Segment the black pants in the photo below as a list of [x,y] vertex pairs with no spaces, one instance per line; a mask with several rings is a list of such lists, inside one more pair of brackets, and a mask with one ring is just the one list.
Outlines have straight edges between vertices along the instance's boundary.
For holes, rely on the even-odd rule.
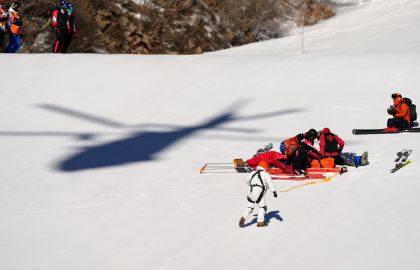
[[72,34],[67,34],[65,37],[64,41],[64,45],[62,51],[62,53],[65,53],[70,45],[72,40],[73,36]]
[[57,29],[56,32],[56,41],[55,41],[53,49],[53,53],[62,53],[65,44],[66,36],[68,35],[67,30],[68,29],[63,28],[61,29]]
[[410,128],[410,124],[403,118],[390,118],[387,123],[387,127],[404,128]]
[[308,151],[304,149],[299,149],[295,154],[292,161],[292,165],[293,169],[298,170],[304,170],[308,167],[309,163],[308,155]]
[[5,33],[6,32],[1,29],[0,30],[0,47],[3,47],[4,45]]
[[346,165],[343,159],[340,155],[336,156],[331,156],[331,158],[334,158],[335,162],[334,161],[335,165]]

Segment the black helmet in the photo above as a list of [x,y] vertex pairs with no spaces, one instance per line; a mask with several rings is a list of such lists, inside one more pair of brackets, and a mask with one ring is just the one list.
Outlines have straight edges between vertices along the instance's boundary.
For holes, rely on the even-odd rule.
[[402,97],[400,93],[393,93],[391,96],[392,99],[394,99],[398,97]]
[[18,2],[13,2],[11,6],[12,9],[17,12],[20,10],[21,4]]
[[315,129],[311,129],[305,134],[305,138],[308,139],[313,140],[317,138],[318,137],[318,133]]

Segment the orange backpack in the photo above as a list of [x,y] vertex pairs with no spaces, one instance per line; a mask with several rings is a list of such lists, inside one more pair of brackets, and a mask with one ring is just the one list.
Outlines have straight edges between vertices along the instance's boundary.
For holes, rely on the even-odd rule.
[[11,19],[11,29],[10,29],[13,34],[20,35],[22,34],[21,25],[22,27],[22,20],[17,13],[12,12],[10,13]]
[[335,166],[335,162],[334,158],[323,158],[319,160],[316,159],[312,160],[311,165],[312,168],[334,168]]

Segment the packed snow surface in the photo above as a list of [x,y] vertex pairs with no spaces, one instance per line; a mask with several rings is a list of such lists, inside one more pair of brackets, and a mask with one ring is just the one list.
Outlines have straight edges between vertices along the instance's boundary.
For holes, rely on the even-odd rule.
[[[420,19],[420,1],[404,0],[363,1],[356,7],[343,7],[337,17],[305,30],[304,54],[300,53],[300,31],[285,38],[199,56],[47,55],[0,55],[2,82],[0,90],[0,270],[111,269],[290,269],[333,270],[340,269],[411,270],[420,269],[420,217],[418,213],[420,205],[420,134],[353,136],[352,128],[383,128],[386,124],[386,109],[391,103],[390,93],[398,91],[420,105]],[[360,153],[367,149],[371,165],[348,171],[330,182],[301,187],[280,195],[277,199],[268,194],[268,228],[257,228],[253,217],[247,221],[250,225],[240,230],[237,223],[246,205],[247,188],[242,174],[199,174],[198,170],[205,162],[230,162],[234,157],[248,158],[270,141],[277,149],[281,140],[312,128],[320,129],[327,126],[346,141],[345,151]],[[390,173],[397,151],[404,148],[412,149],[411,164],[394,174]],[[274,183],[279,191],[289,188],[297,183],[278,181]]]

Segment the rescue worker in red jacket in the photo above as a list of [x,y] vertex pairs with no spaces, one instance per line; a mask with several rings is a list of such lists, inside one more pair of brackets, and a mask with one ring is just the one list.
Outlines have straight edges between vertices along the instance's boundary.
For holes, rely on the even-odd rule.
[[62,1],[59,1],[57,8],[53,10],[52,17],[52,25],[54,29],[55,35],[56,33],[56,40],[53,47],[53,53],[62,53],[65,43],[66,38],[69,33],[70,29],[67,11],[66,2]]
[[279,168],[285,173],[293,173],[293,171],[292,167],[283,163],[287,160],[286,156],[278,152],[274,151],[268,151],[268,152],[260,154],[252,158],[247,160],[246,162],[251,168],[255,169],[261,161],[263,161],[267,162],[270,166],[275,166],[273,167]]
[[314,142],[318,135],[317,131],[315,129],[311,129],[304,134],[299,134],[296,136],[300,142],[300,146],[293,155],[289,159],[291,162],[295,174],[306,174],[305,170],[310,166],[312,160],[321,158],[321,153],[313,146]]
[[67,35],[65,37],[64,45],[62,51],[62,53],[65,53],[70,45],[73,38],[76,37],[77,31],[75,22],[74,9],[74,5],[71,3],[67,3],[66,6],[67,13],[68,17],[68,21],[69,27]]
[[410,128],[411,126],[410,110],[408,105],[405,102],[404,98],[399,93],[395,93],[391,95],[392,99],[393,99],[394,105],[392,106],[387,110],[388,114],[392,115],[394,117],[389,119],[388,120],[387,124],[388,128]]
[[331,132],[329,128],[324,128],[323,130],[319,132],[319,134],[318,141],[319,139],[320,152],[323,157],[331,157],[335,159],[335,164],[343,165],[344,163],[343,159],[340,157],[340,153],[341,153],[345,145],[345,142],[337,135]]
[[21,46],[21,41],[23,34],[22,26],[23,22],[19,15],[20,10],[21,6],[19,2],[13,2],[10,8],[9,7],[9,12],[7,17],[6,26],[7,31],[10,33],[9,39],[9,43],[6,49],[5,48],[5,53],[17,53],[19,50]]
[[3,47],[4,40],[6,32],[6,23],[8,15],[4,8],[2,0],[0,0],[0,47]]

